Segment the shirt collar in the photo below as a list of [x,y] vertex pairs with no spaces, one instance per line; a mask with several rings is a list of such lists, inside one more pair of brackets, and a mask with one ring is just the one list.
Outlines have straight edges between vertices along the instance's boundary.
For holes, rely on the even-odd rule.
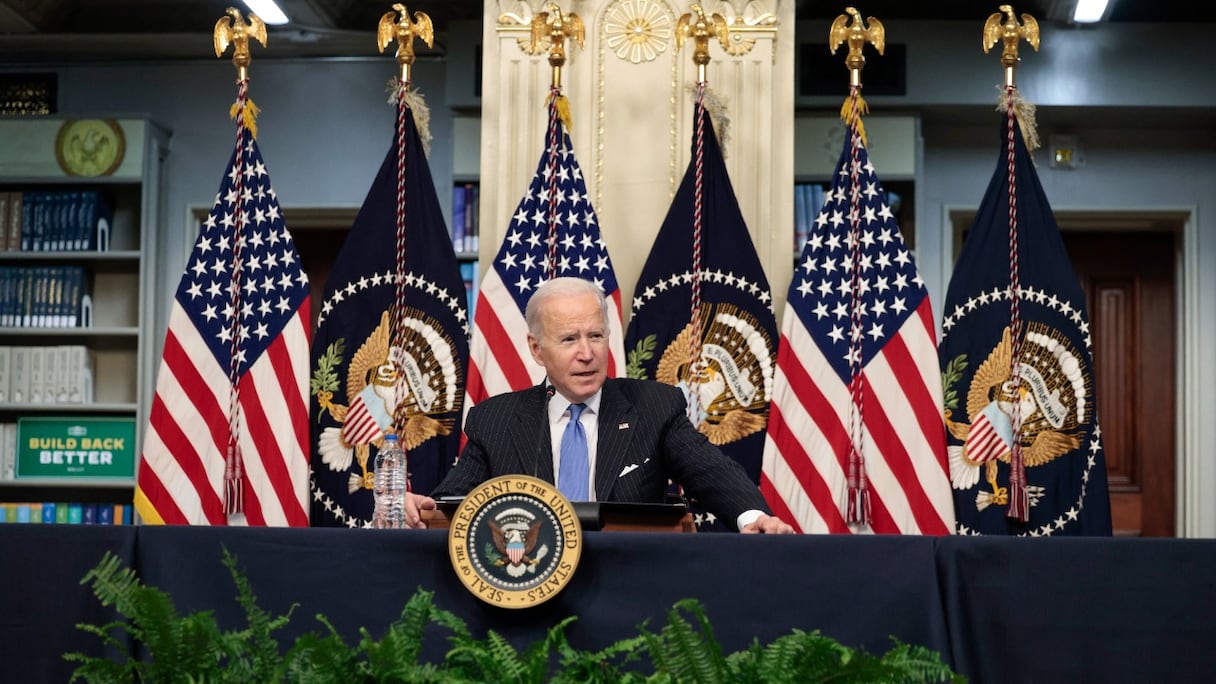
[[[555,393],[554,397],[550,399],[548,406],[548,415],[551,424],[556,422],[562,415],[566,413],[571,402],[559,393]],[[602,399],[603,386],[599,390],[585,401],[587,408],[585,412],[589,412],[592,414],[598,414],[598,409]]]

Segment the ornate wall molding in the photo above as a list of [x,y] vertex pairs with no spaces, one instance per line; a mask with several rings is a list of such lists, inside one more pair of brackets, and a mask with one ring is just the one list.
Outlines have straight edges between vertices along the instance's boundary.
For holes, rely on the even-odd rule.
[[[630,302],[633,287],[687,165],[692,131],[693,97],[690,90],[697,73],[688,44],[679,52],[674,45],[676,22],[692,5],[668,0],[564,0],[557,3],[563,12],[579,14],[585,26],[585,50],[569,44],[562,79],[573,117],[571,135],[622,290],[622,302]],[[794,4],[792,0],[710,1],[700,3],[706,12],[722,14],[729,26],[728,49],[712,43],[708,73],[710,89],[724,105],[731,130],[723,145],[735,192],[780,307],[792,272],[794,110]],[[544,105],[552,73],[543,50],[530,55],[530,21],[536,13],[545,11],[548,2],[502,0],[487,4],[483,33],[483,74],[481,176],[482,263],[489,263],[500,245],[510,216],[537,165],[545,124]]]

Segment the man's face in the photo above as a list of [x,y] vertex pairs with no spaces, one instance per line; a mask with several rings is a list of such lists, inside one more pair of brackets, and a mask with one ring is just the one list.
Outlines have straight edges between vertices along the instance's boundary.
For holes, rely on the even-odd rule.
[[592,396],[605,383],[608,353],[608,334],[602,310],[596,296],[590,292],[576,295],[556,296],[546,301],[540,313],[541,335],[539,339],[530,333],[528,337],[530,349],[535,360],[545,368],[550,382],[560,394],[572,403],[580,403]]

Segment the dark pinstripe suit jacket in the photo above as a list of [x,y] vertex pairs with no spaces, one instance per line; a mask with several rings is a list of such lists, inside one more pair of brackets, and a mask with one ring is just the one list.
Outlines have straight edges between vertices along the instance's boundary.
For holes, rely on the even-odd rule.
[[[753,509],[769,512],[762,496],[741,467],[696,431],[686,417],[684,396],[676,388],[658,382],[609,378],[604,386],[599,412],[595,483],[596,496],[600,501],[663,502],[669,479],[682,485],[687,493],[733,528],[738,514]],[[464,428],[468,440],[457,464],[431,494],[436,497],[463,495],[485,480],[507,474],[528,474],[553,483],[554,476],[544,388],[540,386],[489,398],[470,410]],[[552,400],[563,401],[559,394]]]

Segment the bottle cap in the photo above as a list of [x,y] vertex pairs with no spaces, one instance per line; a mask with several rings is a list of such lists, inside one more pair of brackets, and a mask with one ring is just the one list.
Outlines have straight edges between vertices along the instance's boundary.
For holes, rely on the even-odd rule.
[[390,434],[385,434],[384,439],[387,441],[397,442],[397,437],[395,434],[389,433]]

